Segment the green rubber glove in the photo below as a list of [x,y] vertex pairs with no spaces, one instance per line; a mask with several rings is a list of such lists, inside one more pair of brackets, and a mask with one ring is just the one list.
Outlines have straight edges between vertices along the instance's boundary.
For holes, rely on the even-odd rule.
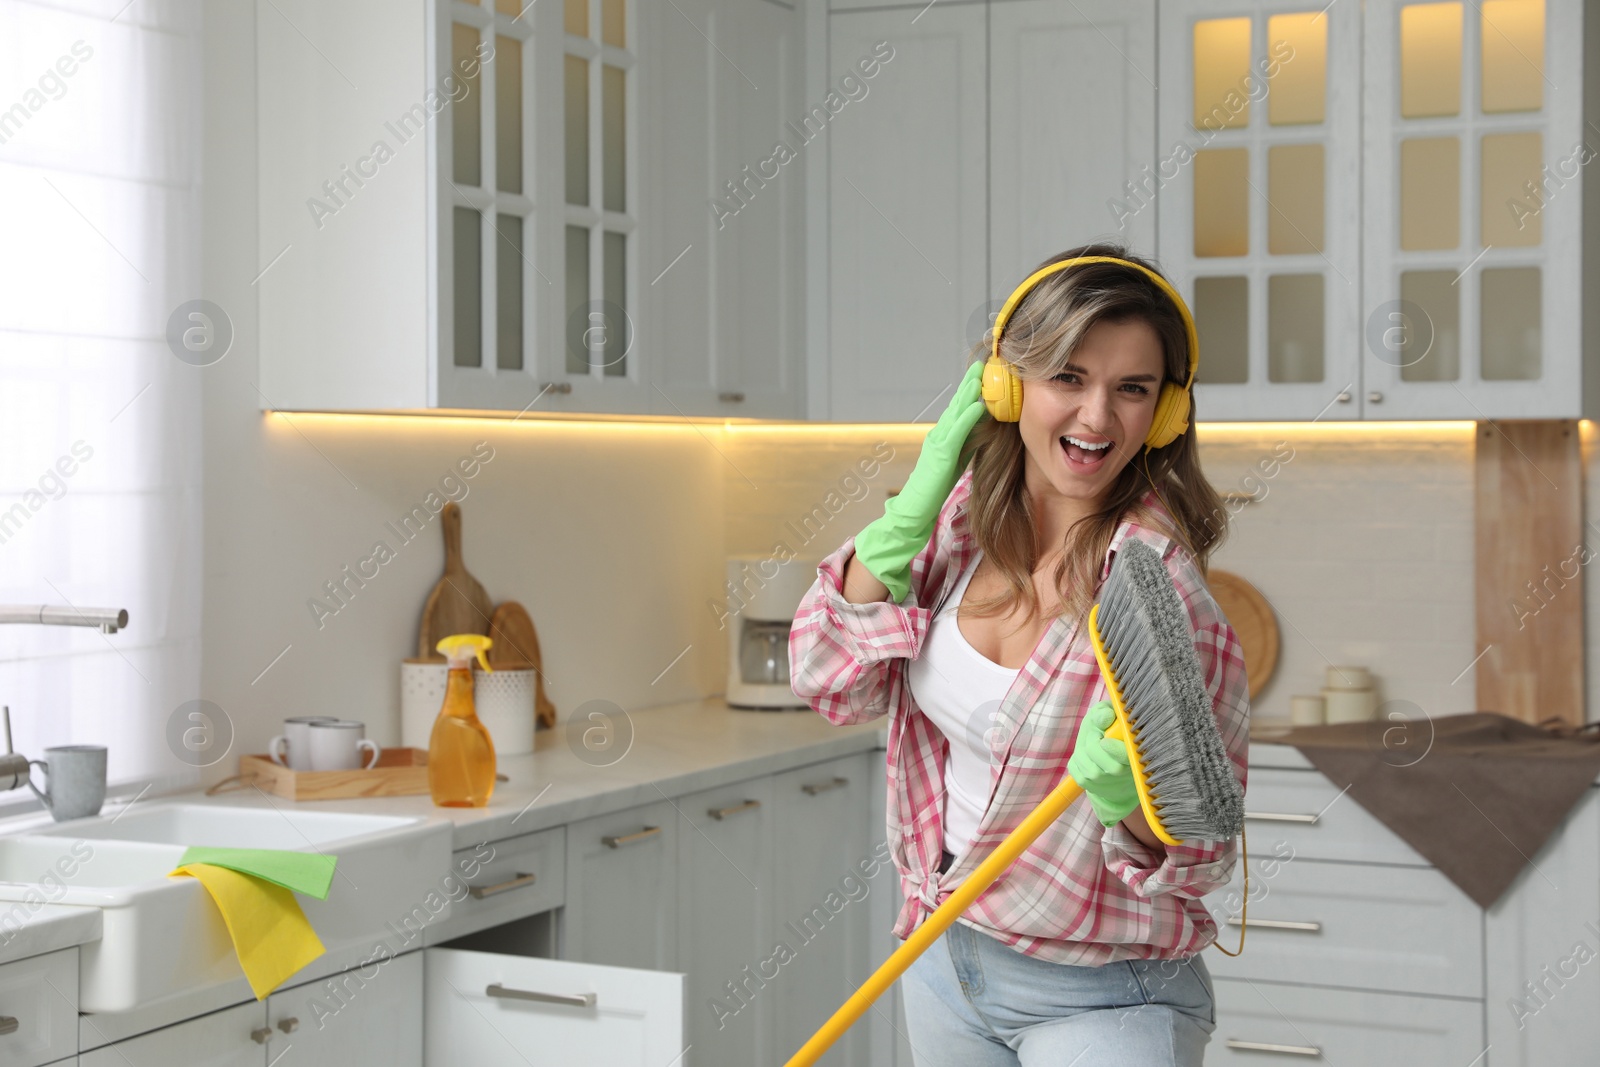
[[1121,822],[1139,806],[1137,790],[1126,744],[1120,740],[1104,738],[1105,731],[1115,720],[1115,712],[1109,700],[1091,705],[1082,721],[1068,765],[1068,773],[1083,789],[1102,824],[1109,827]]
[[960,454],[968,434],[987,411],[981,397],[983,365],[980,360],[969,367],[944,413],[925,437],[916,463],[902,490],[886,502],[884,515],[863,529],[854,542],[855,555],[868,570],[886,586],[896,604],[904,600],[909,591],[909,562],[928,545],[939,513],[961,473]]

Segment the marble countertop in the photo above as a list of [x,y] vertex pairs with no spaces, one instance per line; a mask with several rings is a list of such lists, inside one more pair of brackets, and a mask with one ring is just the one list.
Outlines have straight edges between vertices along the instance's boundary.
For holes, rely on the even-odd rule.
[[[733,782],[885,747],[888,718],[852,726],[834,726],[811,710],[749,711],[731,709],[718,697],[634,712],[609,723],[564,724],[536,733],[534,753],[500,758],[498,768],[510,781],[498,783],[490,805],[476,809],[440,809],[425,795],[296,803],[252,789],[207,796],[199,790],[148,797],[130,804],[199,803],[221,807],[282,808],[420,817],[433,824],[452,823],[453,848],[459,850]],[[53,905],[0,902],[0,964],[98,940],[103,927],[99,908]],[[51,821],[46,813],[37,812],[0,821],[0,834],[24,832]],[[593,729],[615,731],[603,752],[585,748],[583,731]]]

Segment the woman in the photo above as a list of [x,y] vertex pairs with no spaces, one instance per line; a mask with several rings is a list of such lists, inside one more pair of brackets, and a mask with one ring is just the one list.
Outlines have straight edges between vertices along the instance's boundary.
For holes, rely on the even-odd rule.
[[1225,531],[1224,508],[1200,471],[1192,422],[1168,444],[1145,449],[1163,382],[1183,389],[1191,379],[1186,309],[1134,265],[1155,268],[1117,246],[1092,244],[1046,262],[1107,255],[1125,262],[1073,264],[1056,270],[1028,289],[1001,330],[1000,353],[1023,384],[1017,422],[984,419],[979,362],[970,367],[946,412],[925,439],[914,472],[880,518],[824,560],[795,620],[790,646],[792,688],[833,724],[857,723],[888,714],[888,837],[905,898],[893,932],[903,940],[1069,772],[1086,791],[903,975],[908,1034],[918,1067],[1199,1064],[1215,1022],[1211,980],[1200,952],[1218,933],[1200,897],[1228,882],[1236,858],[1233,842],[1162,845],[1139,808],[1123,744],[1102,737],[1112,718],[1089,640],[1086,617],[1122,540],[1133,537],[1158,548],[1187,611],[1219,729],[1241,784],[1246,776],[1248,706],[1244,663],[1236,636],[1206,590],[1203,568]]

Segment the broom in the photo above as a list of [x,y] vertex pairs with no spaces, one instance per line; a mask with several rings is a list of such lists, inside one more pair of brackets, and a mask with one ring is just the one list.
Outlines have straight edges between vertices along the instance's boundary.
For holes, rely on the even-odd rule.
[[[1175,846],[1190,838],[1225,842],[1239,833],[1243,824],[1243,794],[1216,726],[1186,613],[1156,550],[1132,539],[1122,542],[1089,620],[1091,642],[1117,718],[1104,736],[1126,742],[1141,808],[1158,839]],[[937,938],[986,890],[1083,791],[1069,775],[1038,805],[787,1062],[786,1067],[810,1067]]]

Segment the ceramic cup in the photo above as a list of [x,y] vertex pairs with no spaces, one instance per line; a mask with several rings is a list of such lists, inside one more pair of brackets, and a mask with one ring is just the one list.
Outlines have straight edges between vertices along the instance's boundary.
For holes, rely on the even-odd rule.
[[[332,716],[300,716],[284,719],[284,733],[273,738],[268,746],[268,755],[273,762],[297,771],[311,770],[309,726],[314,723],[339,721]],[[280,747],[286,749],[286,753],[280,753]]]
[[[348,720],[329,720],[308,724],[310,768],[315,771],[369,769],[376,766],[382,749],[374,742],[365,738],[365,723]],[[371,753],[370,762],[363,763],[362,754],[365,750]]]
[[107,764],[107,748],[95,745],[69,745],[45,748],[46,759],[30,761],[30,766],[44,767],[48,790],[42,791],[29,779],[29,785],[58,822],[95,815],[100,812],[105,796]]

